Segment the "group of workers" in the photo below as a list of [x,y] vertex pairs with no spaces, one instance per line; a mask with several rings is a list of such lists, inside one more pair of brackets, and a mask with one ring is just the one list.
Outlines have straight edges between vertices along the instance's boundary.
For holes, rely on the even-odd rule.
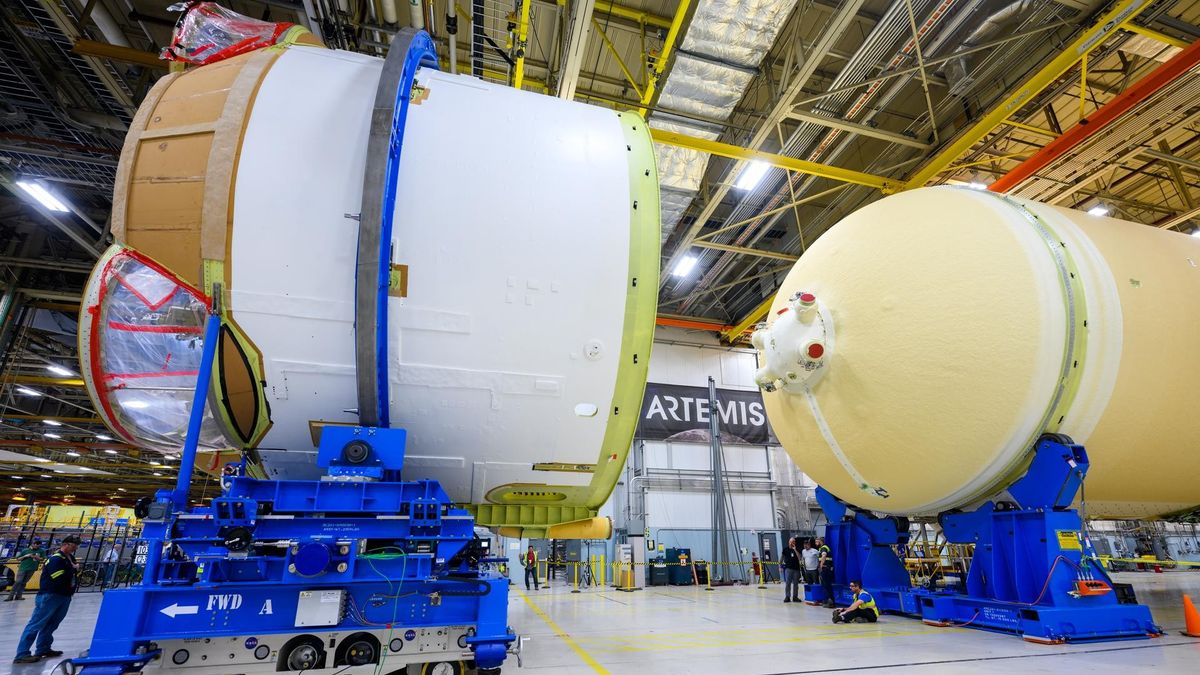
[[801,602],[800,586],[801,582],[814,585],[819,584],[822,588],[826,608],[834,608],[833,623],[875,623],[879,616],[879,610],[871,594],[864,590],[860,581],[853,580],[848,583],[853,597],[851,604],[844,608],[835,608],[833,587],[834,581],[834,557],[831,550],[820,536],[813,541],[805,540],[801,548],[797,548],[797,540],[793,537],[789,541],[780,558],[779,564],[784,584],[785,595],[784,603]]

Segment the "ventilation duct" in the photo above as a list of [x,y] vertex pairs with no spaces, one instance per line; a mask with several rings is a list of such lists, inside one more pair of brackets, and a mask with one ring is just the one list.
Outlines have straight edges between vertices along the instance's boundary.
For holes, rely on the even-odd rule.
[[[651,127],[713,140],[720,136],[720,125],[727,121],[751,82],[758,75],[758,68],[796,4],[796,0],[752,0],[748,2],[729,0],[701,0],[697,5],[683,41],[677,50],[673,65],[660,89],[657,111],[650,116]],[[661,192],[662,237],[665,242],[698,192],[709,158],[708,153],[656,144]]]

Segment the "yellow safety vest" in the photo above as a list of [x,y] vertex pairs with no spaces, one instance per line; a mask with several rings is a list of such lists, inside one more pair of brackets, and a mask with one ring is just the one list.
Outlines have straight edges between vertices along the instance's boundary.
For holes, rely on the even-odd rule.
[[[870,609],[875,613],[876,617],[880,616],[879,615],[879,611],[873,598],[873,596],[869,596],[873,599],[867,602],[863,602],[859,607]],[[854,601],[858,601],[861,591],[858,593],[854,593],[853,597]]]

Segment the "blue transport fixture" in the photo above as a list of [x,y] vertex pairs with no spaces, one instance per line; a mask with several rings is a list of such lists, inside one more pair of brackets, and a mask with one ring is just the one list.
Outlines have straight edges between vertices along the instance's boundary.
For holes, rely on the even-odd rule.
[[[850,603],[849,580],[861,580],[882,611],[917,617],[932,625],[978,628],[1016,634],[1031,642],[1052,643],[1145,638],[1161,635],[1163,630],[1154,623],[1147,607],[1137,604],[1130,591],[1114,584],[1095,556],[1078,512],[1071,506],[1084,483],[1089,464],[1085,449],[1062,435],[1046,435],[1038,442],[1031,466],[1003,494],[971,512],[946,512],[938,518],[948,542],[974,545],[974,554],[967,579],[959,587],[939,590],[912,587],[907,570],[893,547],[909,543],[908,521],[903,518],[882,518],[854,510],[823,489],[818,489],[818,499],[828,519],[825,538],[835,560],[834,601],[843,606]],[[820,585],[807,585],[805,595],[810,603],[827,600]]]
[[[67,666],[94,675],[136,672],[145,667],[178,672],[303,672],[309,675],[370,673],[461,672],[473,666],[481,673],[497,673],[515,636],[507,626],[508,580],[491,569],[487,540],[476,537],[471,513],[453,503],[435,480],[402,481],[405,430],[357,426],[326,426],[321,432],[317,463],[326,472],[321,480],[261,480],[246,476],[244,461],[225,466],[221,495],[204,508],[189,508],[187,497],[220,322],[217,313],[207,319],[203,356],[178,483],[138,505],[145,530],[138,555],[145,558],[142,584],[105,593],[90,651]],[[433,671],[429,664],[448,664]]]

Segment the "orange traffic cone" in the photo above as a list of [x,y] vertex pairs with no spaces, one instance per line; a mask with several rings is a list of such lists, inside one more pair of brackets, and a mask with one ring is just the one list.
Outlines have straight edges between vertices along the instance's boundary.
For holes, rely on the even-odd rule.
[[1185,622],[1185,630],[1181,633],[1186,636],[1200,638],[1200,612],[1198,612],[1189,595],[1183,595]]

